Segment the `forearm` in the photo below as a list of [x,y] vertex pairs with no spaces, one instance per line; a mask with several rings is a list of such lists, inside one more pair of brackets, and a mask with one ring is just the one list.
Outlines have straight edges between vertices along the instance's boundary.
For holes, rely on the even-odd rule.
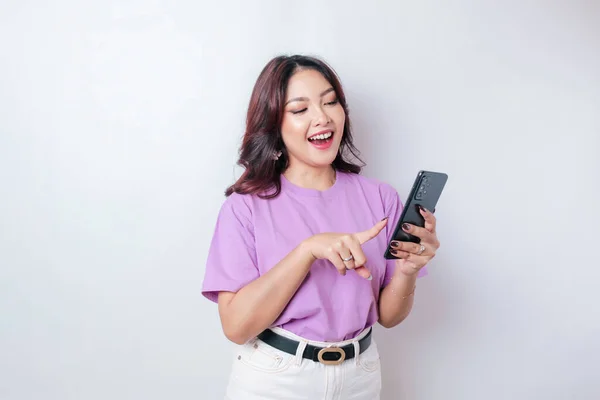
[[397,271],[391,281],[381,292],[379,300],[379,323],[386,328],[390,328],[395,326],[402,322],[409,314],[413,305],[415,282],[416,284],[417,274],[409,276]]
[[267,328],[275,321],[287,305],[298,289],[307,275],[314,260],[313,256],[304,243],[302,243],[265,274],[250,283],[224,301],[219,300],[219,310],[224,331],[227,337],[235,343],[242,344],[254,337]]

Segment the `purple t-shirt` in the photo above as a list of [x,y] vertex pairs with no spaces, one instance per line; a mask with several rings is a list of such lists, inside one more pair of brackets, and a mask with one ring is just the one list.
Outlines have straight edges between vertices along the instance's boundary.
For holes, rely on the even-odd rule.
[[[385,217],[389,217],[388,224],[378,236],[362,246],[367,258],[367,267],[374,277],[370,282],[352,271],[342,277],[328,260],[315,260],[307,277],[282,313],[273,324],[310,340],[332,342],[350,339],[378,321],[378,302],[380,291],[388,283],[394,272],[395,262],[385,260],[383,254],[402,210],[402,204],[396,191],[390,185],[356,174],[338,172],[333,186],[324,191],[302,188],[281,177],[282,189],[280,195],[273,199],[262,199],[257,196],[233,194],[226,199],[219,213],[208,256],[202,294],[216,303],[219,291],[237,291],[269,270],[304,240],[315,234],[326,232],[345,232],[352,233],[368,229]],[[421,269],[420,276],[426,274],[426,269]]]

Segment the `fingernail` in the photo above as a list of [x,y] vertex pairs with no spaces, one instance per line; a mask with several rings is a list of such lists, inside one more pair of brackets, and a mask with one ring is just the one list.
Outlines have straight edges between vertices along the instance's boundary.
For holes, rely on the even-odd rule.
[[403,223],[402,226],[402,228],[406,231],[410,230],[410,225],[406,223]]
[[368,275],[370,276],[366,279],[370,281],[373,279],[372,275]]
[[399,246],[399,242],[395,241],[393,241],[392,240],[391,245],[395,247]]
[[388,219],[388,217],[384,217],[386,218],[383,218],[380,222]]
[[397,251],[395,250],[390,250],[391,253],[395,255],[397,255]]
[[417,206],[421,209],[420,210],[426,213],[429,211],[424,207],[420,205]]

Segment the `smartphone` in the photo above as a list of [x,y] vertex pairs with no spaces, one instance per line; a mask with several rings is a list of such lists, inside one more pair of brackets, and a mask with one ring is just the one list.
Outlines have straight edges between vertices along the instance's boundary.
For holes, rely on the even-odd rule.
[[407,223],[424,228],[425,221],[419,210],[420,205],[433,213],[449,176],[444,173],[420,170],[419,171],[411,189],[409,196],[405,202],[403,210],[399,219],[396,224],[394,232],[385,252],[384,257],[387,259],[398,259],[391,252],[391,241],[399,241],[419,243],[421,239],[402,230],[402,224]]

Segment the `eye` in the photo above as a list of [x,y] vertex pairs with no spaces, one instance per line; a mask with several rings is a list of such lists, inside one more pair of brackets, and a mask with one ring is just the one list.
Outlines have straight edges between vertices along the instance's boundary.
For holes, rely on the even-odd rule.
[[333,100],[324,104],[328,105],[335,105],[339,103],[339,101],[337,98]]
[[305,109],[291,111],[291,113],[296,115],[299,114],[304,113],[307,109],[308,108],[303,108]]

